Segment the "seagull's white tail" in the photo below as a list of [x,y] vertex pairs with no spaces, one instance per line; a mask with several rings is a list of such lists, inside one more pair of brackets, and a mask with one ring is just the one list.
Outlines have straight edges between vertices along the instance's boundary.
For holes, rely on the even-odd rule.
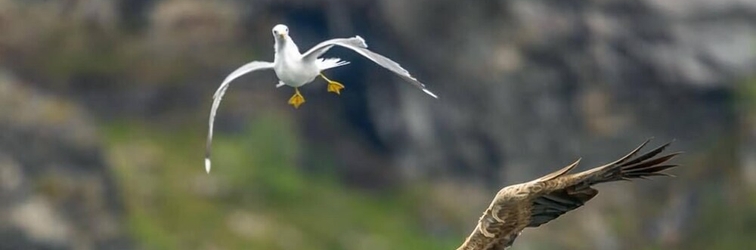
[[349,64],[351,62],[341,60],[340,58],[319,58],[316,62],[318,66],[318,67],[321,71],[324,70],[341,66]]

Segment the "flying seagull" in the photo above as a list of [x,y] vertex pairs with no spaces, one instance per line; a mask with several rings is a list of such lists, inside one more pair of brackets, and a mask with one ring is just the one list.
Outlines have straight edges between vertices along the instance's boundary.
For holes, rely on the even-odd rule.
[[286,85],[293,87],[295,91],[294,95],[289,99],[288,103],[297,108],[306,101],[297,88],[313,81],[318,76],[322,77],[328,84],[327,91],[339,94],[344,87],[341,83],[329,79],[321,72],[325,70],[345,65],[350,63],[337,58],[319,58],[326,52],[334,46],[340,46],[352,50],[391,71],[434,98],[439,98],[427,89],[425,85],[410,75],[408,71],[392,60],[367,49],[367,43],[359,36],[348,38],[339,38],[327,40],[316,45],[302,55],[297,46],[289,35],[289,30],[287,26],[278,23],[272,30],[275,41],[274,49],[275,53],[273,62],[253,61],[240,67],[227,76],[214,94],[209,120],[209,128],[206,147],[205,169],[209,173],[211,166],[210,156],[214,119],[218,106],[231,81],[243,75],[254,71],[272,69],[275,73],[279,80],[277,88]]
[[625,156],[609,164],[574,174],[567,173],[577,166],[580,160],[562,169],[532,181],[505,187],[498,192],[489,207],[485,210],[473,232],[457,250],[503,250],[511,246],[516,238],[527,227],[537,227],[554,219],[565,213],[578,208],[597,195],[598,191],[591,186],[601,183],[658,176],[672,176],[661,172],[677,166],[664,163],[680,153],[673,153],[657,157],[670,143],[665,144],[651,151],[636,157],[640,149],[651,140],[648,140]]

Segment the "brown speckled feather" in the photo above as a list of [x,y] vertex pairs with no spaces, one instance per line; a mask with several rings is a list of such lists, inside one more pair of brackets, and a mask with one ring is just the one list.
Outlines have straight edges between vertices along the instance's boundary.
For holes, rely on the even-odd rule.
[[532,181],[505,187],[498,192],[490,205],[479,219],[478,225],[458,250],[502,250],[511,246],[516,238],[525,227],[537,227],[554,219],[565,213],[578,208],[597,195],[598,191],[591,187],[595,184],[623,180],[628,180],[653,176],[671,176],[662,171],[678,166],[663,164],[680,153],[658,156],[670,143],[665,144],[637,157],[639,151],[651,140],[648,140],[623,157],[611,163],[585,171],[573,174],[567,173],[578,165],[579,160],[564,168]]

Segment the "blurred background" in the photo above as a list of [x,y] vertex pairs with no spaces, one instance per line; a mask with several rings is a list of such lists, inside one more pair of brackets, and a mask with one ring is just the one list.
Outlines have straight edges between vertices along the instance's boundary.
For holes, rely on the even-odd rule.
[[[675,139],[671,150],[687,152],[674,161],[685,166],[671,171],[677,178],[600,185],[600,194],[584,207],[536,229],[527,229],[514,245],[514,249],[756,249],[756,77],[756,1],[748,0],[528,0],[494,1],[406,0],[255,0],[0,0],[0,249],[454,249],[465,239],[499,188],[539,177],[582,157],[581,170],[614,160],[652,136],[653,146]],[[234,81],[217,114],[212,174],[204,173],[203,153],[212,94],[227,74],[250,60],[273,60],[272,26],[284,22],[303,51],[324,39],[361,35],[373,50],[396,60],[441,97],[436,101],[375,64],[345,49],[335,49],[325,56],[338,56],[353,63],[327,72],[328,76],[347,85],[341,96],[328,93],[321,79],[301,89],[308,101],[297,110],[285,103],[294,91],[290,88],[273,88],[277,81],[272,71],[253,74]]]

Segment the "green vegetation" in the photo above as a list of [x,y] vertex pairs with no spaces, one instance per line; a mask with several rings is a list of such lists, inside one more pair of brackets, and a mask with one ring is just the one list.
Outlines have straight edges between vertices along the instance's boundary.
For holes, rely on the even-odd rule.
[[389,192],[378,195],[351,190],[334,181],[334,176],[307,176],[296,167],[300,143],[289,120],[276,116],[268,115],[257,120],[236,137],[219,132],[214,145],[214,168],[210,175],[205,174],[202,163],[204,136],[195,129],[177,128],[156,128],[135,122],[123,122],[107,126],[104,133],[109,143],[109,153],[126,205],[126,214],[131,234],[147,249],[192,249],[196,248],[241,249],[453,249],[458,242],[429,235],[419,225],[419,196]]
[[691,249],[756,249],[756,241],[753,240],[753,235],[756,235],[756,215],[752,212],[756,210],[756,196],[742,192],[742,188],[733,188],[734,190],[741,189],[741,192],[729,193],[730,196],[738,196],[745,199],[732,199],[722,190],[715,187],[711,187],[704,193],[700,208],[701,210],[700,219],[695,225],[689,241],[684,245]]
[[756,76],[753,76],[743,81],[745,82],[738,84],[739,88],[735,93],[737,93],[739,98],[737,100],[744,109],[745,113],[749,113],[753,115],[756,113]]

